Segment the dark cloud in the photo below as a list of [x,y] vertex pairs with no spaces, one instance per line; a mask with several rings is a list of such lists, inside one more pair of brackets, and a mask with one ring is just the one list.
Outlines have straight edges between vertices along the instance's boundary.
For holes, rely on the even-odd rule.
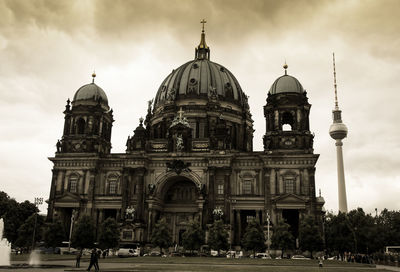
[[[388,193],[378,184],[389,184],[400,176],[396,171],[400,156],[397,117],[400,113],[396,103],[398,97],[399,51],[399,6],[397,1],[234,1],[150,0],[142,1],[102,0],[92,1],[0,0],[0,109],[0,145],[4,151],[0,159],[7,166],[0,171],[1,178],[13,182],[1,184],[21,201],[24,196],[14,184],[26,184],[31,173],[37,174],[28,185],[40,184],[41,194],[46,195],[52,167],[45,157],[54,153],[54,144],[61,134],[65,101],[82,85],[89,81],[94,68],[98,75],[96,82],[106,90],[111,105],[114,109],[116,121],[113,128],[113,152],[123,152],[126,138],[137,125],[137,119],[146,112],[146,100],[154,96],[160,83],[172,69],[193,57],[194,48],[199,40],[202,18],[207,19],[206,31],[212,59],[226,66],[233,72],[248,95],[256,129],[254,147],[262,151],[262,138],[265,128],[262,110],[268,89],[275,79],[283,73],[281,66],[286,57],[289,64],[289,73],[299,78],[309,95],[312,104],[311,119],[312,130],[316,133],[315,151],[321,154],[317,167],[317,185],[326,193],[327,209],[336,208],[336,176],[334,143],[328,134],[333,103],[333,92],[331,52],[337,52],[339,94],[344,120],[349,128],[349,136],[344,142],[346,176],[349,192],[349,202],[362,207],[368,201],[356,192],[364,183],[363,194],[379,203],[378,195]],[[17,175],[22,162],[27,168]],[[31,166],[30,160],[37,162]]]

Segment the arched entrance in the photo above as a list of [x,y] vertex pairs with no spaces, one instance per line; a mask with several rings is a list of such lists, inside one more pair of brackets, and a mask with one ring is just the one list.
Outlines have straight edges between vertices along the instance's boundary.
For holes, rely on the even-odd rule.
[[172,239],[175,244],[182,245],[182,235],[186,230],[190,221],[195,220],[201,221],[202,215],[202,199],[200,199],[200,193],[198,188],[193,181],[185,177],[177,176],[169,179],[165,184],[160,196],[163,201],[162,209],[160,212],[160,218],[165,217],[168,224],[169,224],[172,234]]

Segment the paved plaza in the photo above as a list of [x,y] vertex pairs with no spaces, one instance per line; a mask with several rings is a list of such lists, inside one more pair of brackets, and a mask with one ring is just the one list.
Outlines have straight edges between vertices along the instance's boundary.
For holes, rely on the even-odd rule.
[[[191,271],[196,272],[205,271],[209,272],[216,271],[227,271],[234,272],[238,271],[277,272],[296,272],[331,271],[338,272],[353,271],[357,272],[372,271],[382,272],[387,271],[400,271],[398,267],[380,266],[382,265],[373,266],[357,264],[352,264],[335,261],[325,261],[323,269],[318,267],[318,262],[314,260],[266,260],[252,259],[230,260],[222,258],[188,258],[176,257],[170,258],[148,257],[142,257],[138,258],[125,258],[127,259],[114,258],[102,259],[99,261],[100,271],[145,271],[149,272],[156,271]],[[0,270],[11,271],[86,271],[89,263],[87,259],[82,259],[80,268],[75,268],[75,260],[71,258],[69,259],[50,259],[40,262],[44,265],[52,265],[55,267],[49,268],[31,267],[22,269],[12,268],[0,268]],[[21,264],[25,261],[12,261],[13,265]]]

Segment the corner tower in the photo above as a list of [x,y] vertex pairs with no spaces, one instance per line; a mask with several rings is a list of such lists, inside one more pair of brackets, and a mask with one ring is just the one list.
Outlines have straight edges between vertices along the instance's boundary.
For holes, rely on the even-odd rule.
[[309,115],[311,106],[308,102],[307,94],[298,80],[294,77],[287,74],[288,65],[286,63],[283,67],[285,70],[284,75],[275,80],[268,93],[267,103],[264,107],[264,115],[266,119],[266,132],[263,139],[264,145],[264,151],[270,153],[313,153],[313,136],[309,129]]
[[68,98],[64,113],[65,115],[64,131],[61,141],[57,141],[57,153],[92,153],[109,154],[111,149],[111,132],[113,120],[113,114],[108,105],[108,100],[106,94],[94,81],[96,74],[92,73],[92,82],[81,87],[75,93],[72,104]]
[[333,111],[332,110],[333,116],[333,123],[330,127],[329,133],[332,138],[336,141],[337,165],[338,181],[338,190],[339,208],[339,212],[346,213],[348,210],[347,205],[347,201],[345,181],[344,169],[342,148],[343,144],[342,141],[347,135],[348,130],[346,126],[342,121],[341,115],[341,111],[338,106],[337,89],[336,78],[335,57],[333,52],[333,59],[334,81],[335,103],[335,107]]

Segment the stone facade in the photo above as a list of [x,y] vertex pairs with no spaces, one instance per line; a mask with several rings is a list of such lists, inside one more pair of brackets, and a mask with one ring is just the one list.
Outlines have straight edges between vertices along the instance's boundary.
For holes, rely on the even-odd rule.
[[205,229],[213,220],[213,210],[220,208],[223,212],[222,218],[230,231],[232,245],[239,245],[248,221],[254,219],[265,225],[269,213],[273,224],[284,218],[291,224],[293,232],[296,236],[299,222],[306,214],[321,218],[324,202],[322,197],[316,197],[314,175],[318,155],[313,153],[313,135],[309,129],[309,114],[311,106],[303,89],[291,89],[289,82],[295,78],[286,75],[278,79],[273,90],[269,91],[264,111],[266,120],[266,132],[264,138],[264,151],[253,151],[253,125],[247,99],[236,79],[226,68],[209,60],[209,47],[203,43],[196,50],[196,58],[173,71],[161,85],[154,100],[149,102],[146,120],[141,120],[133,135],[128,137],[126,153],[111,153],[111,132],[113,117],[104,92],[93,82],[78,89],[71,106],[68,100],[65,112],[65,127],[62,139],[57,144],[57,153],[50,159],[54,164],[49,201],[48,220],[61,219],[68,230],[73,211],[91,216],[97,225],[109,217],[115,218],[120,224],[121,242],[139,242],[144,244],[149,242],[153,226],[161,218],[165,217],[170,226],[174,242],[180,245],[182,236],[190,220],[198,220]]

